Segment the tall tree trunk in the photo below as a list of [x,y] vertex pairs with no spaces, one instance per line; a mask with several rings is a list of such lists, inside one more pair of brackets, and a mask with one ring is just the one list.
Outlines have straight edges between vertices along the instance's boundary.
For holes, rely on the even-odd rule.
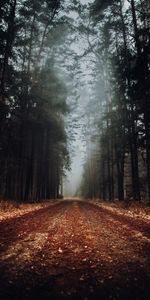
[[11,55],[12,46],[14,38],[14,26],[15,20],[16,6],[17,2],[16,0],[12,0],[14,1],[10,2],[10,11],[8,24],[7,33],[7,37],[5,49],[4,59],[2,69],[2,73],[0,87],[0,91],[2,99],[3,102],[5,98],[5,86],[7,74],[8,66],[8,62],[9,58]]
[[[140,200],[140,189],[139,176],[138,155],[138,149],[136,132],[135,127],[134,106],[132,98],[133,97],[129,94],[131,93],[131,89],[130,68],[130,64],[128,56],[128,51],[127,47],[126,34],[124,19],[123,15],[122,0],[120,0],[120,12],[122,24],[122,28],[123,38],[124,44],[125,56],[127,83],[128,93],[130,102],[130,106],[131,108],[129,113],[125,104],[125,109],[128,122],[128,132],[130,149],[131,157],[132,180],[133,195],[134,199]],[[131,0],[131,7],[133,23],[134,28],[135,42],[136,47],[137,51],[137,54],[140,55],[140,46],[138,34],[137,21],[135,7],[135,1]]]
[[132,16],[133,24],[135,39],[135,44],[137,51],[138,56],[140,56],[141,51],[140,46],[139,36],[138,32],[137,19],[135,5],[135,0],[131,0],[131,8]]
[[36,12],[33,17],[30,31],[30,37],[29,50],[28,65],[28,75],[30,75],[31,62],[32,56],[32,46],[33,42],[34,28],[36,16]]
[[106,164],[104,159],[103,157],[101,164],[101,169],[103,173],[101,174],[102,186],[102,196],[103,200],[106,200]]
[[146,154],[147,158],[146,156],[147,168],[147,178],[148,194],[148,201],[150,206],[150,128],[149,115],[149,111],[147,111],[146,113],[145,111],[144,118],[145,127],[146,139]]
[[115,143],[115,147],[114,145],[115,149],[116,162],[117,170],[117,182],[118,198],[121,201],[125,200],[124,199],[124,164],[125,152],[121,153],[122,152],[118,149],[117,144],[116,137],[114,137]]

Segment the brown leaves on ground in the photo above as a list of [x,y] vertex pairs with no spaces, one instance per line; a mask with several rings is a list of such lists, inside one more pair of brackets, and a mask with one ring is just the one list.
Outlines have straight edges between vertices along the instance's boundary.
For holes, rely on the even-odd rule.
[[149,299],[149,290],[148,286],[150,279],[150,223],[148,218],[143,218],[143,214],[135,214],[126,212],[121,208],[112,205],[110,206],[103,203],[98,203],[83,201],[60,200],[40,205],[30,205],[30,209],[26,209],[22,207],[22,213],[11,214],[1,221],[0,231],[1,251],[1,291],[0,299],[76,299]]
[[0,200],[0,221],[1,221],[15,217],[18,217],[30,212],[35,211],[33,210],[38,210],[43,207],[48,206],[50,205],[50,201],[48,202],[29,204],[19,204],[18,202],[14,201],[12,201]]

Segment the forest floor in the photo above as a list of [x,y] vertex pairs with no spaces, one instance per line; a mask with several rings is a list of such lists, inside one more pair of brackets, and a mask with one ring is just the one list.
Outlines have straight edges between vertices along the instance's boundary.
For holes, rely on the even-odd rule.
[[141,208],[130,210],[117,206],[91,201],[63,200],[58,200],[39,205],[31,205],[24,207],[12,209],[10,213],[6,211],[1,218],[0,227],[1,259],[0,264],[0,300],[25,300],[42,299],[40,300],[61,299],[107,299],[118,300],[133,299],[146,300],[150,299],[150,217],[149,213],[144,213]]

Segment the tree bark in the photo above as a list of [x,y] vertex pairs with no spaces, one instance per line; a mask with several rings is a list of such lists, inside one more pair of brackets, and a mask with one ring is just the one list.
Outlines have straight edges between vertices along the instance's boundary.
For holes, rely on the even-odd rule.
[[1,78],[0,91],[2,99],[3,102],[5,98],[5,87],[7,74],[8,66],[8,62],[9,58],[11,55],[12,46],[14,38],[14,30],[15,16],[16,10],[17,0],[13,0],[11,4],[10,2],[10,11],[8,24],[7,33],[6,48],[5,46],[4,60],[2,68],[2,74]]

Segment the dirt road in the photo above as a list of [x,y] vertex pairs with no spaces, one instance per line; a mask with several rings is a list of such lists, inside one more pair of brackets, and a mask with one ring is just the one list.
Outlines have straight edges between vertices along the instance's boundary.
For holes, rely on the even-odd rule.
[[0,224],[1,260],[0,299],[22,300],[41,299],[82,299],[86,300],[91,299],[134,299],[145,300],[150,299],[150,223],[141,219],[127,216],[122,213],[117,213],[115,210],[86,201],[65,200],[52,202],[45,207],[18,217],[11,218],[3,221]]

